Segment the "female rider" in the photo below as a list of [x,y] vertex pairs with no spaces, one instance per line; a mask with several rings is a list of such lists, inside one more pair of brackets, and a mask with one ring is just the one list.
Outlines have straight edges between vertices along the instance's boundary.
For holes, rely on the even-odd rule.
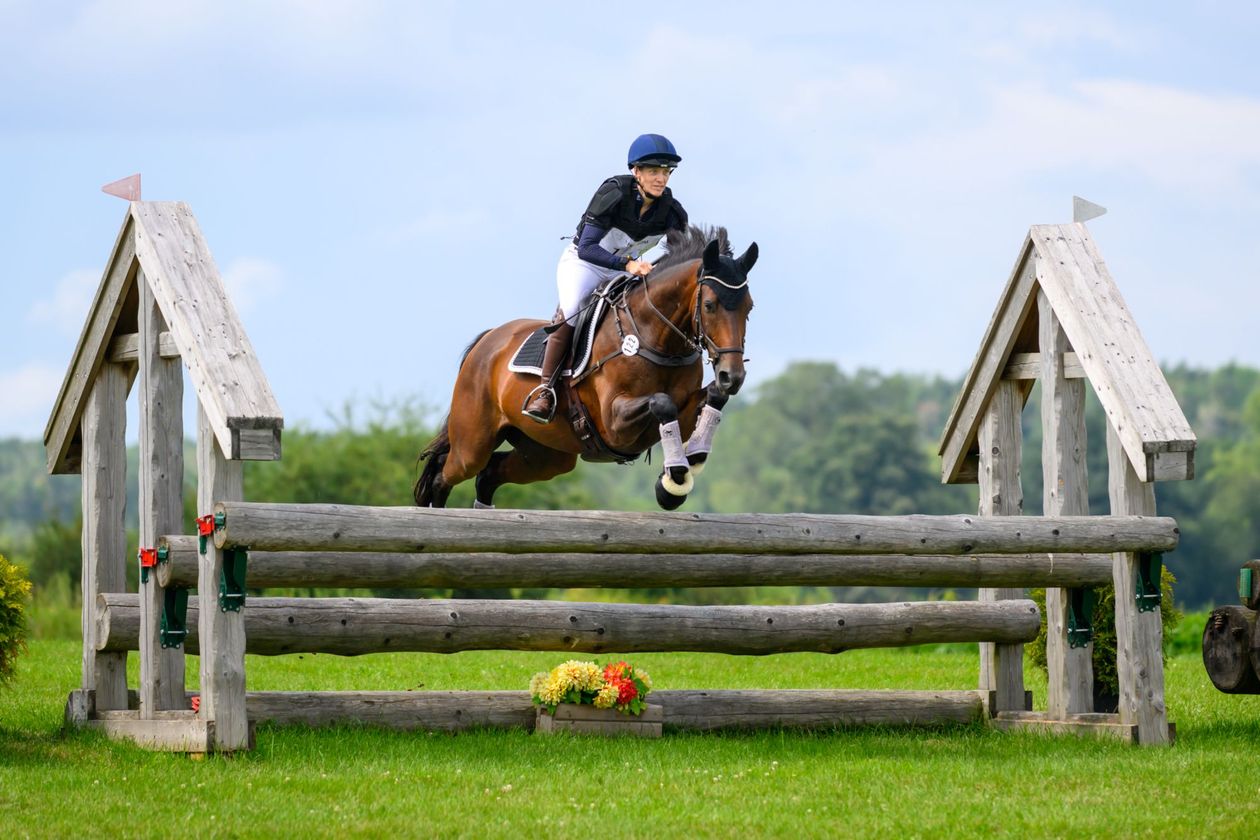
[[644,134],[635,139],[629,150],[627,163],[631,174],[611,177],[601,184],[582,217],[572,241],[563,251],[557,270],[559,300],[564,320],[553,327],[546,343],[540,385],[527,396],[522,412],[539,423],[550,423],[556,407],[555,380],[567,357],[577,313],[586,297],[603,281],[622,275],[647,276],[652,269],[652,264],[614,252],[647,237],[659,235],[671,229],[685,230],[688,218],[686,212],[667,187],[668,179],[681,159],[670,141],[659,134]]

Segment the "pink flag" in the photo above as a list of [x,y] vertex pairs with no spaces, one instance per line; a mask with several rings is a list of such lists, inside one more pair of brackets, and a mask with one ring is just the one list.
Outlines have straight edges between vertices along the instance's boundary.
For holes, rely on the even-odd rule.
[[141,197],[141,175],[137,173],[128,177],[109,183],[102,187],[102,192],[130,201],[139,201]]

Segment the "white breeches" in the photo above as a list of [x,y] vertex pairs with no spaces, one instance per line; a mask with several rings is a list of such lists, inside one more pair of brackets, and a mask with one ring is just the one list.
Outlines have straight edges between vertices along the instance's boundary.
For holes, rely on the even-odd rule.
[[604,268],[580,259],[577,253],[576,245],[570,244],[563,251],[557,267],[557,284],[560,306],[566,319],[571,320],[589,294],[602,282],[624,274],[621,270]]

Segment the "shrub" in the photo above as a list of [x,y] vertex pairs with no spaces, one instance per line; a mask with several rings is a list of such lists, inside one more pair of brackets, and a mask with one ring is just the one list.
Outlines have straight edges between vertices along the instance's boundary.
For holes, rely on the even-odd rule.
[[26,615],[25,610],[31,586],[23,570],[0,555],[0,683],[9,682],[13,677],[17,655],[25,648]]
[[[1092,662],[1096,697],[1100,695],[1118,696],[1117,647],[1115,620],[1115,595],[1113,586],[1097,587],[1098,599],[1092,614],[1093,642]],[[1162,567],[1161,586],[1162,656],[1166,662],[1174,630],[1183,614],[1174,607],[1172,586],[1177,579],[1166,567]],[[1043,672],[1047,670],[1046,651],[1045,589],[1032,589],[1028,595],[1038,604],[1042,618],[1038,638],[1026,646],[1026,653]]]

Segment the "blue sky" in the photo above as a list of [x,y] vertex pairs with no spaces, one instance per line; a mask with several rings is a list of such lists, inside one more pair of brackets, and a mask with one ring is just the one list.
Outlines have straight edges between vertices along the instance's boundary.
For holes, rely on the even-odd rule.
[[695,220],[727,225],[738,251],[755,239],[762,253],[751,280],[757,307],[748,333],[753,385],[796,359],[956,376],[966,371],[1029,224],[1069,221],[1073,193],[1110,208],[1090,229],[1153,350],[1163,361],[1213,366],[1232,360],[1260,366],[1260,239],[1254,231],[1260,208],[1260,6],[1244,4],[699,3],[610,12],[568,4],[348,2],[39,2],[0,0],[0,244],[4,337],[0,344],[0,435],[39,438],[126,205],[99,192],[100,185],[140,170],[146,199],[187,201],[197,216],[289,423],[320,425],[347,400],[419,398],[435,407],[448,399],[459,352],[478,331],[513,317],[547,317],[555,305],[554,267],[562,245],[600,179],[624,170],[625,148],[642,131],[669,135],[685,159],[671,184]]

